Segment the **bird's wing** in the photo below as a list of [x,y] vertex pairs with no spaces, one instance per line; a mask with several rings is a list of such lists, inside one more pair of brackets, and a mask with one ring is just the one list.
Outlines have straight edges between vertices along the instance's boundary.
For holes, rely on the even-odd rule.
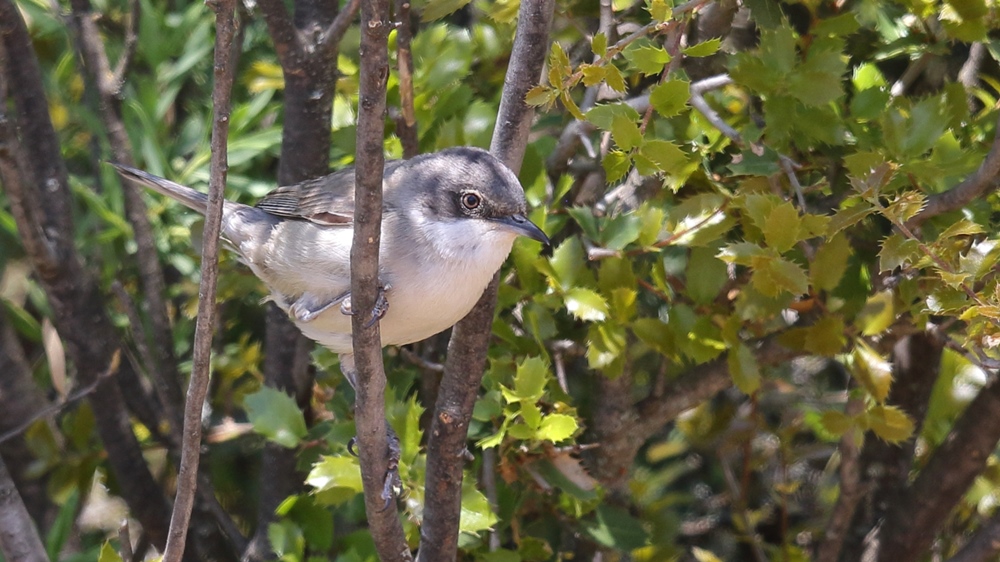
[[287,186],[280,187],[266,195],[256,204],[257,208],[277,216],[310,221],[321,225],[332,226],[352,225],[355,207],[354,186],[354,168],[347,168],[322,177]]

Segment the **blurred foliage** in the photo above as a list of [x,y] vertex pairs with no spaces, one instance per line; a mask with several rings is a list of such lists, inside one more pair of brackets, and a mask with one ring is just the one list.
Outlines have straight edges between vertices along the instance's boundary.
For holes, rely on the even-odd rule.
[[[614,1],[615,29],[597,32],[598,3],[567,0],[558,3],[545,77],[526,99],[539,110],[520,176],[535,220],[555,241],[550,253],[519,239],[505,269],[489,365],[468,437],[475,460],[466,471],[460,545],[466,560],[505,562],[565,559],[592,546],[638,560],[750,560],[751,544],[772,559],[807,560],[825,526],[837,492],[837,443],[841,435],[873,435],[892,444],[917,438],[918,464],[945,439],[953,421],[984,383],[1000,342],[997,199],[992,193],[913,229],[907,225],[933,195],[954,187],[982,163],[995,136],[1000,83],[994,12],[982,1],[744,2],[744,27],[698,41],[692,31],[709,2]],[[259,454],[265,440],[298,450],[308,487],[285,502],[267,535],[281,560],[373,561],[356,459],[348,454],[353,398],[328,351],[314,352],[320,380],[308,418],[285,395],[262,387],[263,292],[253,276],[230,256],[223,260],[213,390],[205,417],[215,429],[204,466],[241,529],[252,530]],[[201,187],[208,179],[213,13],[201,3],[140,0],[139,42],[122,94],[125,125],[142,168]],[[489,146],[516,23],[517,2],[429,0],[413,4],[421,20],[413,41],[415,108],[422,152],[457,145]],[[97,162],[108,154],[108,141],[83,83],[62,14],[42,0],[19,0],[42,64],[50,105],[75,193],[76,243],[106,288],[119,281],[140,303],[132,233],[116,176]],[[116,560],[104,538],[115,529],[82,530],[73,524],[106,470],[88,406],[82,402],[51,425],[36,423],[27,432],[37,478],[44,476],[59,515],[44,533],[50,552],[65,560]],[[249,202],[272,188],[281,138],[283,78],[262,20],[246,21],[231,122],[229,197]],[[609,415],[598,379],[627,377],[628,403],[656,395],[683,374],[715,360],[726,363],[734,386],[645,434],[623,490],[584,468],[578,446],[597,444],[594,419]],[[387,355],[389,421],[401,439],[402,514],[410,546],[419,544],[425,464],[420,377],[435,377],[396,349]],[[199,218],[161,197],[146,198],[168,278],[176,354],[189,359],[198,284]],[[0,303],[33,359],[34,378],[47,392],[55,387],[40,340],[49,305],[24,263],[12,217],[0,191]],[[894,380],[890,352],[897,339],[932,324],[949,339],[926,417],[920,425],[888,400]],[[331,168],[353,162],[358,61],[356,28],[342,44],[332,124]],[[942,533],[946,552],[996,510],[1000,493],[999,461],[993,457]],[[118,0],[98,0],[99,22],[112,59],[120,55],[128,7]],[[988,55],[971,87],[955,80],[973,42],[986,44]],[[157,475],[171,471],[161,444],[135,421]],[[550,161],[564,136],[579,137],[572,165],[559,167]],[[773,337],[795,360],[762,361],[757,343]],[[143,338],[119,301],[112,312],[119,327]],[[401,84],[394,70],[388,81],[388,106],[399,107]],[[392,119],[387,119],[386,154],[402,155]],[[692,88],[700,79],[726,73],[731,79],[705,91]],[[441,341],[415,350],[441,362]],[[500,551],[489,548],[489,529],[500,537]],[[497,473],[489,498],[484,470]],[[849,398],[863,404],[857,413],[844,410]],[[700,99],[719,122],[694,105]]]

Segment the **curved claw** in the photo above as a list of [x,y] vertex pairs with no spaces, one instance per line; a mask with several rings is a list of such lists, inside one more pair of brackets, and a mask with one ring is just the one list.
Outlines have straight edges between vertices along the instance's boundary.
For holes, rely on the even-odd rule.
[[352,437],[347,444],[347,449],[350,454],[355,457],[359,457],[359,454],[355,447],[357,444],[357,437]]

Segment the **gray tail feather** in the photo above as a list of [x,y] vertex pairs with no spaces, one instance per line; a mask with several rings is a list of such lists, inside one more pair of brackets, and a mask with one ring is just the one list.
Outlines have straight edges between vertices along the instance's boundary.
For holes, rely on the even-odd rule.
[[143,185],[157,192],[172,198],[199,213],[205,215],[207,208],[208,198],[206,194],[197,191],[191,188],[135,168],[115,163],[110,163],[122,177]]

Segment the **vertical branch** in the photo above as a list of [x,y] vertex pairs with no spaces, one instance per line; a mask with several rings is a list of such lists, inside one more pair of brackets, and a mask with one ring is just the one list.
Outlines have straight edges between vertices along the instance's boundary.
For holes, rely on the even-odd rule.
[[364,1],[361,11],[361,29],[358,126],[354,229],[351,253],[351,300],[355,313],[352,319],[353,348],[357,370],[357,388],[355,414],[366,509],[370,529],[378,554],[383,561],[412,560],[398,515],[394,509],[388,509],[383,494],[385,478],[389,472],[387,433],[384,407],[386,383],[382,358],[379,324],[371,321],[379,289],[379,258],[383,197],[384,153],[383,144],[388,64],[389,0]]
[[412,34],[410,5],[409,0],[395,0],[395,17],[397,26],[397,64],[399,81],[400,103],[400,114],[396,121],[396,132],[401,141],[403,149],[403,156],[406,160],[419,154],[418,138],[414,105],[413,75],[413,61],[411,49]]
[[232,87],[235,71],[231,58],[233,53],[232,46],[238,23],[235,14],[235,0],[215,0],[216,28],[213,93],[212,97],[214,114],[212,134],[210,182],[202,250],[201,279],[197,319],[193,349],[193,366],[185,407],[181,463],[178,475],[177,490],[167,543],[163,558],[164,562],[177,562],[182,558],[197,486],[202,434],[201,416],[209,385],[212,336],[215,322],[215,302],[218,268],[218,250],[227,168],[227,144]]
[[32,520],[10,475],[2,458],[0,458],[0,552],[6,560],[22,562],[48,562],[48,556]]
[[[434,413],[428,445],[427,461],[425,514],[418,561],[439,562],[456,559],[464,454],[468,426],[485,367],[499,280],[496,274],[472,311],[454,327],[449,345],[444,375]],[[491,152],[513,170],[519,170],[524,155],[534,110],[524,102],[526,93],[538,83],[547,52],[538,46],[547,45],[554,6],[554,0],[523,0],[520,5],[517,29],[510,64],[507,71],[496,128],[491,144]]]

